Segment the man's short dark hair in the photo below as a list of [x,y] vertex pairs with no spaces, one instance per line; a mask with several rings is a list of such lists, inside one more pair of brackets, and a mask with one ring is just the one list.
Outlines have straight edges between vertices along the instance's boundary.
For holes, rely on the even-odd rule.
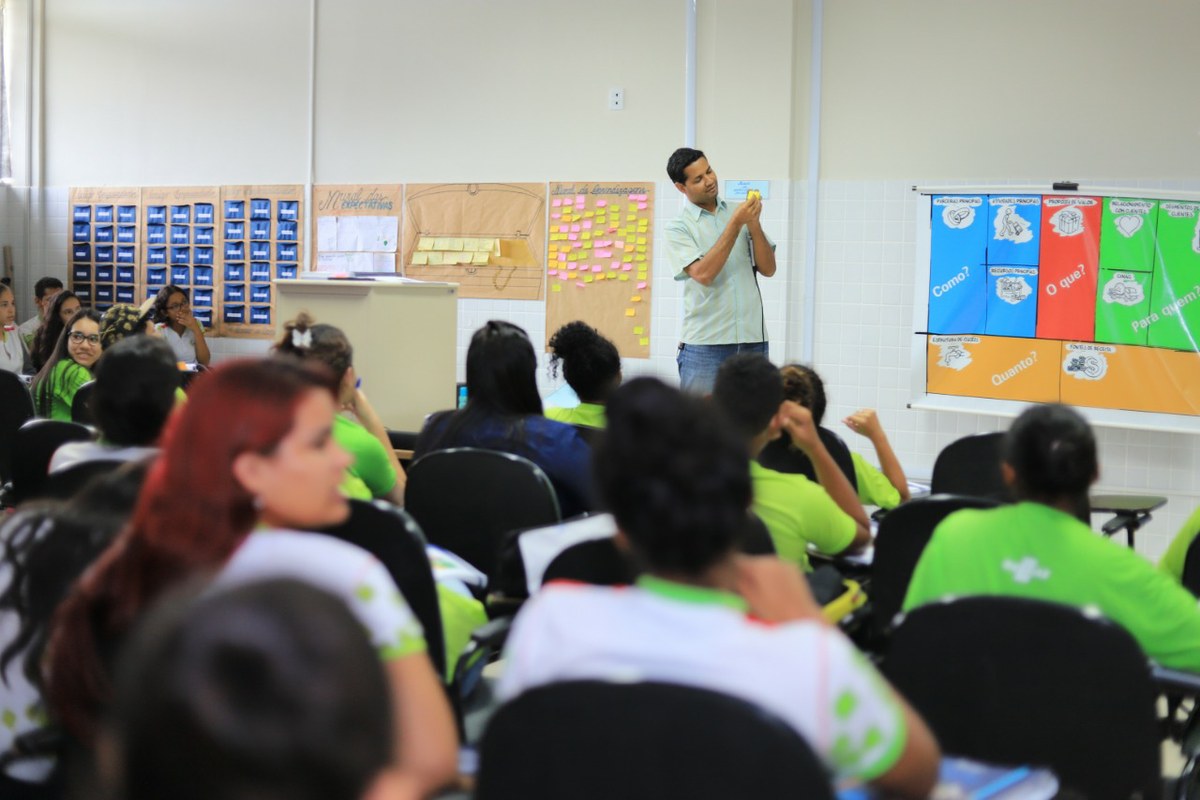
[[700,150],[684,147],[673,152],[667,163],[667,174],[674,183],[682,184],[686,182],[686,168],[701,158],[705,158],[705,154]]
[[779,371],[766,357],[756,353],[740,353],[724,361],[717,373],[712,396],[713,403],[735,432],[747,442],[767,428],[784,400],[783,380]]
[[120,341],[104,352],[95,369],[96,384],[91,400],[93,412],[104,439],[112,444],[122,446],[148,446],[156,441],[176,402],[176,391],[180,385],[180,375],[171,347],[160,338],[148,336],[133,336]]
[[54,290],[62,290],[64,286],[63,282],[57,278],[48,276],[44,276],[35,282],[34,289],[36,299],[40,300],[44,298],[47,291]]

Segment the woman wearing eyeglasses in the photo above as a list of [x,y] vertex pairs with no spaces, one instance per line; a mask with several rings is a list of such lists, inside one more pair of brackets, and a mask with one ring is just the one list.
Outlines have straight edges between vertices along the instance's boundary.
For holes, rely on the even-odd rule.
[[92,379],[91,369],[102,353],[99,333],[100,313],[89,307],[76,312],[61,333],[52,354],[33,380],[31,389],[37,413],[41,416],[59,420],[70,421],[72,403],[78,388]]
[[178,361],[208,366],[211,358],[203,327],[199,320],[193,315],[186,290],[174,285],[167,285],[160,290],[155,298],[152,317],[154,322],[159,325],[161,334],[172,348]]

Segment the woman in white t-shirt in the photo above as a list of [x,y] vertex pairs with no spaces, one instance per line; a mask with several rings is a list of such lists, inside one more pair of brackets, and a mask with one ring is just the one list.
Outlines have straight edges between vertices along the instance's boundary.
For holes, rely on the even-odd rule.
[[94,743],[98,721],[110,697],[111,656],[140,614],[167,590],[190,578],[210,573],[218,585],[232,585],[268,578],[297,578],[342,598],[365,628],[384,663],[396,705],[397,741],[396,765],[417,792],[429,793],[451,780],[456,767],[456,733],[445,694],[425,652],[420,627],[383,565],[363,550],[332,538],[299,532],[341,523],[350,511],[339,486],[350,457],[332,439],[335,379],[325,370],[281,359],[230,361],[195,382],[188,403],[168,422],[161,455],[151,470],[129,526],[76,587],[60,609],[47,652],[47,695],[53,715],[86,748]]
[[910,797],[926,797],[937,777],[939,750],[927,727],[843,635],[826,622],[798,569],[775,558],[738,555],[739,532],[744,529],[752,491],[746,451],[702,402],[650,378],[638,378],[617,389],[607,405],[607,432],[595,450],[594,470],[598,491],[619,525],[618,541],[645,571],[636,586],[624,589],[553,583],[528,602],[518,616],[506,652],[506,669],[499,688],[502,700],[543,684],[573,680],[654,681],[683,684],[732,695],[762,706],[796,729],[837,777],[864,780],[888,792]]
[[189,298],[185,290],[177,286],[169,285],[162,288],[155,298],[152,310],[152,318],[161,335],[170,345],[175,353],[177,361],[208,366],[211,359],[203,325],[193,314]]

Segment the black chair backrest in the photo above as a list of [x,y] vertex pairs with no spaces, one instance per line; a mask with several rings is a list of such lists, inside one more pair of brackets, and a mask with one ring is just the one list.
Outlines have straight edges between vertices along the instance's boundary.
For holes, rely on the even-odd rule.
[[317,532],[354,544],[375,556],[389,572],[405,600],[423,627],[428,653],[439,676],[444,676],[446,663],[444,637],[434,576],[425,548],[425,537],[415,520],[405,511],[382,501],[350,500],[351,516],[342,524]]
[[12,462],[17,429],[36,414],[28,386],[14,373],[6,370],[0,370],[0,484],[12,478]]
[[1025,599],[996,597],[971,597],[924,606],[909,612],[895,631],[883,666],[885,674],[930,726],[945,752],[998,764],[1028,764],[1052,768],[1064,786],[1090,798],[1129,797],[1141,790],[1143,798],[1160,795],[1160,738],[1155,707],[1156,694],[1147,659],[1132,636],[1114,623],[1074,607]]
[[95,425],[94,414],[91,407],[91,400],[95,387],[95,380],[87,382],[80,386],[73,397],[71,409],[72,421],[87,425]]
[[768,529],[759,516],[753,512],[748,512],[748,518],[742,534],[741,547],[741,552],[751,555],[775,555],[777,551]]
[[92,431],[79,423],[39,418],[28,420],[16,433],[12,469],[13,500],[16,504],[41,496],[48,478],[48,467],[54,452],[62,445],[68,442],[92,439]]
[[39,494],[41,498],[49,499],[66,500],[71,498],[85,486],[89,481],[98,476],[108,474],[129,462],[118,460],[90,460],[59,470],[48,475]]
[[[800,450],[792,447],[790,438],[786,434],[768,444],[758,456],[759,463],[768,468],[780,472],[804,475],[817,483],[816,471],[810,459]],[[818,427],[818,434],[830,455],[846,477],[852,487],[857,491],[857,481],[851,452],[848,446],[836,433],[826,427]]]
[[568,580],[597,585],[629,585],[636,578],[637,572],[632,562],[616,545],[611,537],[580,542],[566,548],[551,561],[543,575],[543,583],[555,580]]
[[489,576],[494,575],[501,544],[506,533],[513,530],[551,524],[561,519],[557,497],[550,481],[543,471],[529,460],[512,454],[474,448],[454,448],[429,453],[416,460],[409,469],[405,495],[405,508],[418,522],[431,543],[455,553]]
[[583,681],[554,684],[528,691],[498,709],[481,739],[477,800],[613,800],[722,800],[757,797],[801,797],[819,800],[835,797],[828,776],[802,736],[768,713],[737,698],[695,688],[657,683],[623,684]]
[[1005,432],[993,432],[966,436],[955,441],[945,447],[936,458],[931,479],[931,493],[936,494],[956,494],[990,498],[1006,502],[1011,500],[1011,494],[1003,479],[1001,471],[1001,454]]
[[910,500],[889,512],[880,523],[875,539],[871,578],[872,628],[876,634],[884,635],[890,627],[893,619],[900,610],[914,570],[937,525],[951,513],[964,509],[986,509],[1000,504],[996,501],[984,498],[955,495],[931,495]]
[[1186,550],[1185,562],[1182,577],[1182,584],[1195,596],[1200,597],[1200,543],[1200,532],[1192,531],[1194,537]]

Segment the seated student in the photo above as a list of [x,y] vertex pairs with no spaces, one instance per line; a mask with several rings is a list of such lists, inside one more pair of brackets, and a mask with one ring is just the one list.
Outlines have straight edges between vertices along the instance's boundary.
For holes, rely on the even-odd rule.
[[349,457],[332,438],[335,378],[324,369],[283,359],[227,361],[197,381],[187,403],[171,418],[163,438],[163,449],[143,487],[131,523],[74,587],[57,614],[45,660],[46,691],[53,717],[86,749],[94,746],[98,723],[109,701],[111,659],[141,613],[180,582],[211,577],[213,586],[231,586],[279,576],[303,580],[343,598],[369,633],[386,670],[397,709],[396,765],[421,791],[432,792],[455,775],[457,744],[453,720],[444,691],[428,659],[420,626],[384,566],[362,549],[333,538],[301,532],[344,522],[350,509],[339,488]]
[[163,337],[171,347],[179,362],[208,366],[211,359],[203,325],[193,314],[188,296],[185,290],[175,285],[167,285],[158,292],[153,305],[153,320]]
[[1200,508],[1197,508],[1180,529],[1159,562],[1159,569],[1182,583],[1188,550],[1192,543],[1200,534]]
[[617,520],[618,540],[646,572],[632,588],[616,588],[552,582],[521,609],[508,642],[499,692],[502,701],[541,685],[570,680],[657,681],[692,686],[736,696],[765,708],[795,729],[838,777],[859,777],[888,792],[924,798],[935,782],[939,760],[938,748],[925,724],[891,689],[842,634],[826,624],[798,569],[775,558],[741,556],[736,550],[753,488],[744,446],[704,403],[648,377],[625,383],[609,400],[607,434],[597,446],[595,466],[600,495]]
[[[785,398],[780,371],[762,355],[745,353],[728,358],[719,368],[711,401],[743,441],[748,452],[754,491],[753,509],[767,527],[779,556],[809,571],[808,544],[829,555],[860,549],[871,541],[868,518],[852,487],[824,447],[808,410]],[[754,460],[766,444],[786,433],[796,447],[803,451],[813,463],[820,483],[814,483],[801,474],[787,474],[768,469]]]
[[49,306],[54,297],[65,289],[60,279],[48,276],[43,276],[34,283],[34,300],[37,314],[19,325],[18,332],[27,347],[32,349],[37,332],[47,317]]
[[417,800],[389,766],[396,736],[387,679],[365,633],[338,598],[297,581],[275,580],[248,585],[195,598],[174,597],[151,613],[118,661],[113,714],[104,736],[101,784],[123,800],[254,798],[258,800]]
[[83,306],[78,297],[72,291],[62,291],[53,296],[49,303],[43,322],[36,332],[33,344],[29,347],[34,370],[40,370],[51,357],[57,345],[63,329],[70,322]]
[[126,304],[117,304],[110,307],[103,313],[100,324],[101,343],[103,350],[107,350],[127,337],[148,334],[155,335],[154,326],[141,312],[137,307]]
[[384,498],[401,507],[404,501],[405,475],[389,439],[386,429],[359,386],[360,381],[353,365],[353,348],[343,332],[332,325],[316,324],[312,316],[302,312],[296,319],[285,323],[282,336],[273,348],[277,353],[323,364],[339,377],[338,394],[339,413],[334,417],[333,435],[338,444],[354,458],[342,487],[347,496],[358,499]]
[[32,381],[31,388],[35,409],[39,416],[57,420],[70,421],[73,398],[81,385],[93,379],[91,370],[101,355],[99,329],[100,313],[92,309],[80,309],[61,332],[55,349]]
[[1089,513],[1088,488],[1098,477],[1096,442],[1086,421],[1068,406],[1051,404],[1028,407],[1012,425],[1004,442],[1002,472],[1018,503],[987,510],[963,510],[950,515],[936,529],[915,569],[903,607],[907,610],[948,596],[991,595],[1022,597],[1079,606],[1092,606],[1130,632],[1150,658],[1164,666],[1200,672],[1200,610],[1193,595],[1130,549],[1096,533],[1085,522]]
[[106,351],[95,367],[95,385],[90,402],[96,425],[100,432],[99,441],[71,442],[58,447],[49,463],[51,473],[85,462],[98,460],[117,461],[139,460],[157,453],[156,441],[176,403],[176,393],[180,384],[180,375],[169,346],[157,337],[135,336],[121,341]]
[[545,418],[536,383],[537,361],[533,346],[523,328],[504,321],[490,321],[473,335],[467,354],[466,377],[469,400],[463,409],[432,414],[420,433],[414,447],[414,460],[431,451],[456,447],[474,447],[509,452],[529,459],[543,470],[555,488],[563,518],[574,516],[593,508],[590,478],[590,448],[575,427]]
[[32,364],[28,350],[14,323],[16,316],[15,295],[9,286],[0,284],[0,368],[19,374],[32,374]]
[[[779,369],[783,377],[786,397],[810,410],[823,442],[857,492],[860,500],[865,504],[891,509],[909,499],[908,482],[874,409],[861,409],[842,420],[850,429],[871,441],[883,471],[868,463],[863,456],[850,450],[836,433],[821,426],[827,404],[823,381],[815,371],[803,365],[789,364]],[[810,461],[783,437],[767,444],[758,459],[762,465],[777,471],[803,474],[814,481],[816,477]]]
[[561,362],[564,378],[581,402],[574,408],[546,407],[545,414],[548,418],[570,424],[601,428],[605,426],[604,406],[608,397],[621,383],[621,358],[615,346],[594,328],[580,320],[563,325],[549,340],[548,345],[553,354],[549,363],[554,371]]

